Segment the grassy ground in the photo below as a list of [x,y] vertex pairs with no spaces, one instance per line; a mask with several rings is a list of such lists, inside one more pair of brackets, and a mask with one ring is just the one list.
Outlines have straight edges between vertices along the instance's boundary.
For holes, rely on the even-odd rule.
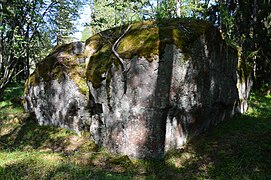
[[164,160],[159,161],[151,160],[147,161],[139,160],[132,160],[125,156],[117,156],[111,155],[102,149],[98,150],[96,146],[90,142],[88,133],[79,136],[72,132],[64,129],[47,126],[40,126],[36,124],[35,119],[28,114],[24,113],[19,103],[19,98],[23,90],[22,86],[15,85],[10,87],[5,93],[4,101],[0,102],[0,180],[5,179],[271,179],[271,97],[258,95],[253,93],[250,104],[251,107],[247,114],[238,116],[229,121],[223,122],[217,127],[193,139],[182,151],[169,153]]

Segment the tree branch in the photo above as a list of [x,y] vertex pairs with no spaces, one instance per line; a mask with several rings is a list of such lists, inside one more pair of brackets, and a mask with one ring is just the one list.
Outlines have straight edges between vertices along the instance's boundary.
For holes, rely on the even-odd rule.
[[130,29],[132,26],[133,25],[129,25],[125,31],[115,42],[112,47],[112,50],[115,56],[117,57],[121,64],[123,78],[124,84],[124,94],[126,94],[127,88],[127,74],[129,70],[128,68],[127,70],[127,67],[124,61],[120,56],[118,52],[116,50],[118,46],[120,41],[126,34]]
[[[43,19],[44,18],[47,13],[48,13],[51,8],[53,8],[54,5],[58,3],[54,2],[51,2],[47,7],[43,13],[42,12],[41,19]],[[31,42],[40,25],[41,25],[41,22],[40,22],[36,24],[33,30],[32,35],[29,39],[29,42]]]
[[133,25],[129,25],[125,31],[115,42],[112,47],[112,50],[114,54],[118,59],[120,61],[123,72],[127,72],[127,68],[126,64],[125,64],[123,59],[121,58],[119,54],[116,50],[118,46],[120,41],[126,34],[130,29],[132,26]]

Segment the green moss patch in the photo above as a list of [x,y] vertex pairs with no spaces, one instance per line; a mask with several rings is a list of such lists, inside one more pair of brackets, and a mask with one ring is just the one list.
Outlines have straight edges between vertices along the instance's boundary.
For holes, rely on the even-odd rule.
[[61,81],[63,76],[64,76],[64,73],[68,75],[75,83],[78,87],[79,91],[84,94],[87,94],[88,90],[87,85],[85,79],[85,69],[84,64],[80,64],[76,61],[81,58],[85,58],[85,54],[80,55],[76,55],[72,53],[73,47],[73,43],[65,45],[56,48],[55,51],[48,56],[41,62],[39,64],[38,63],[34,73],[29,77],[25,84],[25,92],[27,95],[29,85],[34,86],[36,86],[42,79],[45,83],[53,80],[57,80]]
[[166,44],[173,44],[188,54],[189,52],[189,45],[195,40],[202,34],[206,32],[206,29],[211,27],[212,25],[204,21],[193,20],[179,19],[165,19],[160,21],[148,22],[134,24],[132,28],[121,42],[119,46],[118,51],[123,58],[127,59],[131,59],[132,56],[136,55],[140,57],[146,57],[150,61],[152,61],[152,55],[159,55],[164,49]]
[[96,88],[100,87],[101,83],[105,78],[102,75],[106,73],[108,69],[110,69],[111,66],[113,61],[112,57],[113,55],[111,51],[111,47],[109,43],[105,42],[99,46],[101,46],[101,48],[98,53],[96,53],[92,56],[90,58],[88,65],[86,74],[87,76],[87,80],[91,81],[93,85],[94,88]]
[[121,41],[119,46],[117,50],[121,56],[125,59],[130,59],[135,55],[146,57],[148,59],[152,59],[151,57],[154,55],[158,55],[159,51],[159,33],[158,28],[156,22],[147,22],[143,23],[138,23],[133,25],[132,28],[127,34]]

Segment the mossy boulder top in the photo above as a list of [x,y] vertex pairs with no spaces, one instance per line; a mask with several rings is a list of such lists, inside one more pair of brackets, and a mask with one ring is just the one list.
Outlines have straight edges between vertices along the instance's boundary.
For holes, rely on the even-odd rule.
[[[205,21],[196,20],[174,19],[172,20],[151,21],[135,23],[127,33],[121,40],[116,50],[122,58],[128,61],[134,56],[143,57],[148,61],[159,60],[155,57],[159,56],[167,44],[173,44],[183,52],[187,59],[191,58],[191,51],[190,47],[196,39],[205,34],[207,38],[214,38],[214,34],[217,34],[217,31],[212,24]],[[94,87],[99,87],[103,79],[103,75],[113,64],[118,65],[119,61],[113,53],[111,49],[115,41],[120,37],[127,27],[128,26],[122,26],[99,33],[93,36],[86,41],[86,48],[88,56],[90,57],[87,69],[87,80],[91,81]],[[222,42],[221,36],[217,36],[220,40]]]

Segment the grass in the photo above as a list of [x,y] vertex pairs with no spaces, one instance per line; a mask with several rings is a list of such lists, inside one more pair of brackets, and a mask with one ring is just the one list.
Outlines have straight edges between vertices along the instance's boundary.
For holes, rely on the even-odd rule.
[[258,93],[251,94],[250,107],[247,114],[243,115],[239,115],[230,120],[224,122],[207,132],[190,141],[185,148],[179,151],[171,152],[167,154],[164,160],[134,160],[130,159],[126,156],[120,156],[109,154],[106,150],[97,148],[94,144],[90,142],[88,133],[78,136],[73,132],[65,129],[49,126],[39,126],[31,115],[24,113],[19,103],[19,97],[22,93],[23,87],[20,85],[14,85],[9,87],[5,93],[4,101],[0,102],[0,179],[115,179],[271,179],[271,96],[265,96]]

